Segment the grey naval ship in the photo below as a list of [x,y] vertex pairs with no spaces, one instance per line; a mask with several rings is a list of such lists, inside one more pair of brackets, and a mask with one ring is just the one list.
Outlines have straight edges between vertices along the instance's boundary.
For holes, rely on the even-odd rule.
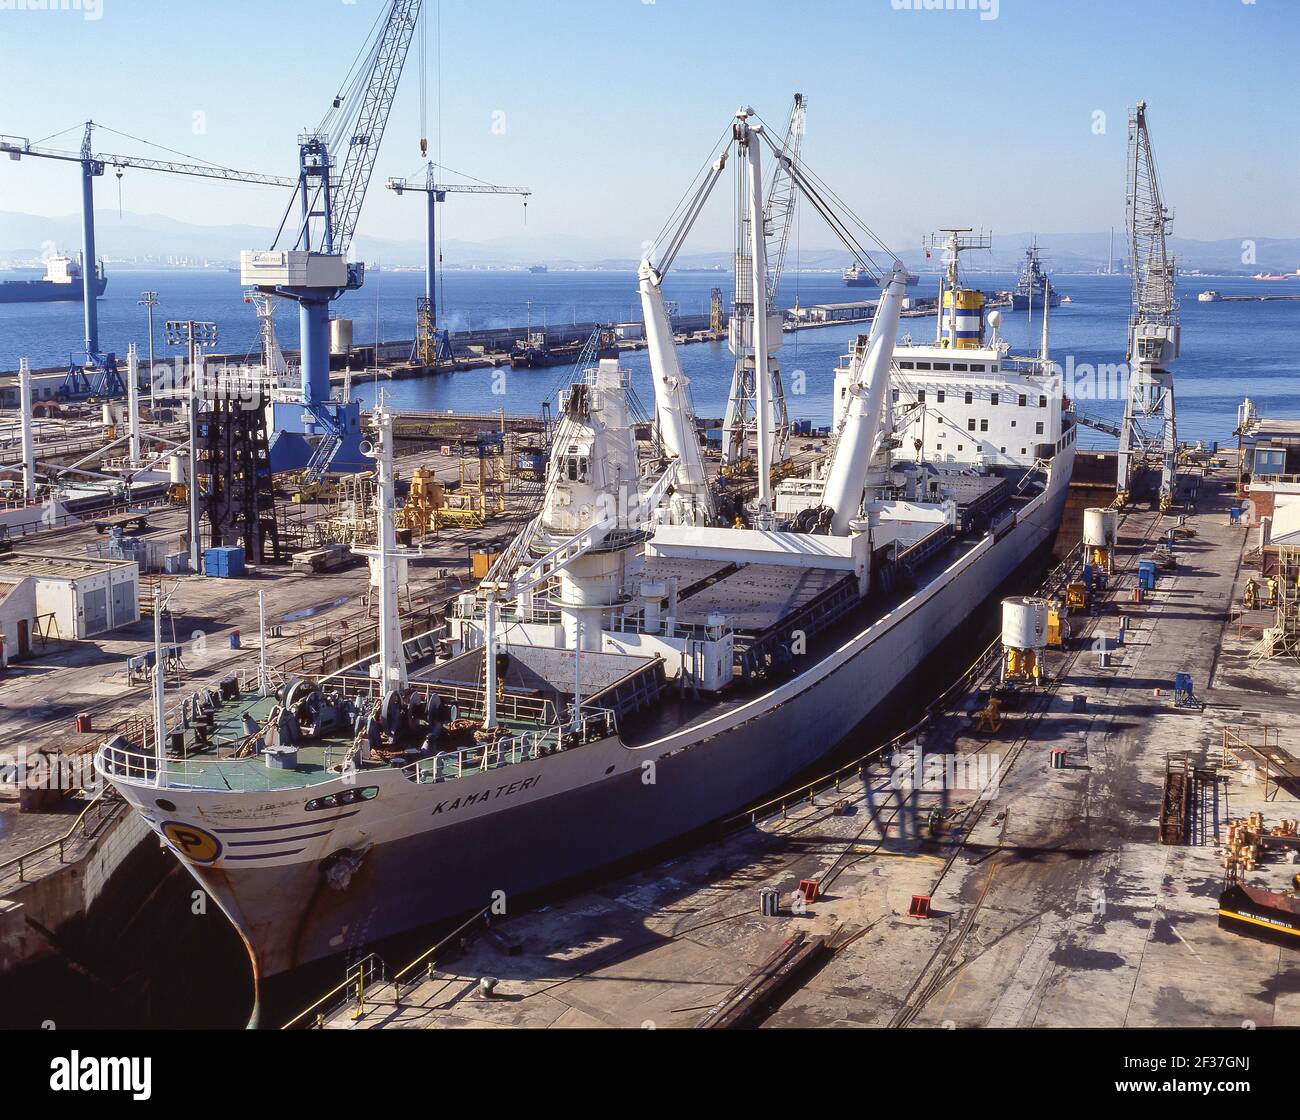
[[880,297],[869,332],[856,338],[834,374],[834,433],[826,457],[805,475],[780,478],[780,315],[768,297],[762,185],[762,146],[775,153],[775,172],[813,182],[743,109],[695,200],[701,202],[733,154],[744,210],[729,342],[753,399],[741,442],[757,466],[753,501],[724,510],[704,453],[660,284],[699,207],[693,203],[657,261],[643,260],[638,278],[654,392],[652,439],[637,441],[629,373],[615,357],[580,363],[560,406],[540,508],[476,588],[453,601],[444,640],[402,639],[397,604],[406,555],[395,546],[391,411],[381,405],[372,412],[378,534],[371,557],[380,599],[379,655],[318,680],[232,677],[211,693],[187,698],[175,720],[158,711],[154,747],[117,738],[101,746],[96,764],[226,913],[246,944],[257,982],[314,960],[354,952],[382,938],[534,892],[677,838],[757,801],[818,761],[855,727],[898,700],[916,669],[1025,564],[1048,550],[1061,518],[1075,451],[1075,422],[1048,357],[1047,316],[1038,353],[1016,357],[999,334],[999,315],[960,280],[961,230],[946,230],[947,264],[932,339],[898,338],[907,274],[897,260],[880,269]]

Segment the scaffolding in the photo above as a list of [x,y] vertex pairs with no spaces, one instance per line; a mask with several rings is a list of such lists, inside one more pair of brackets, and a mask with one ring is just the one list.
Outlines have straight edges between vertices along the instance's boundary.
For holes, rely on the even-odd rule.
[[203,480],[199,487],[200,512],[207,519],[212,545],[242,545],[249,562],[260,563],[284,560],[288,555],[280,543],[266,420],[267,398],[261,393],[251,400],[223,393],[202,401],[196,414],[197,452],[196,472]]
[[434,511],[434,527],[482,528],[489,517],[504,515],[506,508],[506,491],[509,479],[506,434],[502,431],[481,431],[473,445],[462,444],[459,462],[459,486],[455,491],[446,493],[444,506]]
[[716,337],[721,337],[725,332],[722,289],[718,287],[713,287],[710,294],[710,334]]
[[1277,588],[1274,625],[1264,630],[1262,637],[1252,651],[1252,662],[1257,664],[1266,659],[1279,656],[1300,657],[1300,546],[1278,546],[1275,579]]
[[312,522],[313,537],[311,547],[323,547],[328,544],[371,545],[377,536],[376,491],[374,472],[342,476],[329,499],[326,510]]

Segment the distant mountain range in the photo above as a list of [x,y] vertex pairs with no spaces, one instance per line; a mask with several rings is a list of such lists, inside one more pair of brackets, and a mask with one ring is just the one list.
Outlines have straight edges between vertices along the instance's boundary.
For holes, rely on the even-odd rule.
[[[97,248],[103,258],[149,266],[165,265],[180,258],[192,263],[235,264],[241,249],[270,245],[274,230],[248,225],[199,225],[162,216],[97,212]],[[515,267],[541,262],[556,270],[571,267],[625,269],[636,266],[636,258],[620,255],[616,247],[574,236],[506,236],[475,243],[448,238],[440,250],[448,266]],[[1096,272],[1107,265],[1109,233],[994,233],[994,250],[965,257],[968,270],[1010,272],[1018,269],[1025,248],[1036,235],[1049,271],[1064,273]],[[1174,237],[1170,243],[1181,268],[1224,273],[1291,272],[1300,267],[1300,238],[1255,238],[1254,257],[1248,265],[1242,262],[1244,238],[1201,241]],[[47,243],[74,255],[80,244],[80,217],[48,218],[0,210],[0,268],[33,261]],[[417,266],[423,263],[423,243],[418,240],[394,240],[358,235],[353,241],[353,256],[388,266]],[[848,253],[838,248],[804,249],[786,265],[809,269],[838,269],[851,263]],[[720,250],[681,254],[676,263],[679,268],[731,267],[731,251]],[[902,261],[914,271],[929,272],[938,269],[938,258],[927,259],[921,250],[901,249]],[[1127,248],[1122,231],[1115,231],[1115,267],[1120,268]]]

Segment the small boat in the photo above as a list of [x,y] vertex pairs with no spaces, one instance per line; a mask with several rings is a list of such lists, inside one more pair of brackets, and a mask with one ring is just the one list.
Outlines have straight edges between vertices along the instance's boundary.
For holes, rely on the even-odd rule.
[[1219,926],[1248,936],[1300,949],[1300,898],[1235,882],[1229,884],[1220,895],[1218,911]]

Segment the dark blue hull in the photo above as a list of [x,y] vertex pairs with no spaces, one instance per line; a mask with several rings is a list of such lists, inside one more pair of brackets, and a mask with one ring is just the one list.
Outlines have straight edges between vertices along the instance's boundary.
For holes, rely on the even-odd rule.
[[[83,285],[79,282],[72,284],[56,284],[46,280],[20,280],[0,282],[0,304],[21,303],[83,302]],[[106,288],[107,278],[103,277],[96,281],[96,297],[102,296]]]
[[[1012,296],[1012,310],[1021,311],[1030,309],[1030,299],[1028,295],[1016,292]],[[1041,293],[1035,293],[1032,304],[1033,308],[1041,308],[1043,304],[1043,298]],[[1050,307],[1057,307],[1060,303],[1060,296],[1053,290],[1050,301]]]

